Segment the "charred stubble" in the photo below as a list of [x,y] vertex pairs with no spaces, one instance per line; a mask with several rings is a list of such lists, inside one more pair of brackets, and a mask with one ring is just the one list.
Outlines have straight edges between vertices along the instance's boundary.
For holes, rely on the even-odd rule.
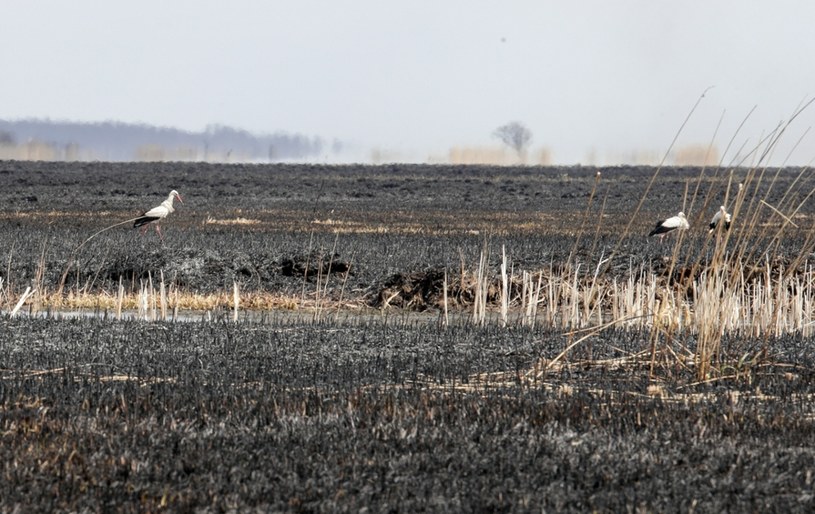
[[[129,292],[158,271],[189,294],[218,293],[238,282],[244,294],[269,292],[296,298],[317,293],[338,298],[345,279],[344,299],[368,306],[390,287],[416,293],[398,296],[374,316],[343,313],[318,319],[275,312],[262,323],[230,323],[218,312],[211,323],[156,323],[86,319],[3,318],[0,328],[0,429],[3,470],[1,509],[74,510],[242,509],[339,511],[396,510],[812,510],[812,353],[810,340],[793,334],[774,342],[768,359],[764,337],[727,336],[722,351],[744,356],[711,381],[698,381],[692,368],[677,358],[698,344],[694,335],[674,333],[664,344],[656,378],[647,355],[652,333],[613,327],[595,335],[555,364],[551,360],[579,336],[544,326],[477,326],[461,318],[444,327],[438,311],[439,277],[477,263],[486,239],[492,250],[492,268],[504,244],[518,269],[555,269],[573,254],[584,269],[595,270],[602,250],[613,246],[653,169],[605,169],[590,222],[604,220],[598,231],[588,228],[574,245],[597,170],[575,168],[232,166],[199,164],[64,164],[0,162],[0,239],[5,249],[0,275],[15,299],[32,280],[53,291],[75,246],[98,229],[137,214],[146,202],[177,188],[186,201],[164,224],[165,242],[123,229],[109,231],[84,247],[68,277],[67,290],[111,294],[122,280]],[[643,234],[671,203],[672,214],[695,170],[664,170],[662,188],[644,204]],[[632,237],[611,264],[612,273],[643,265],[659,267],[672,249]],[[805,236],[794,232],[780,250],[794,256]],[[123,177],[134,173],[153,189],[134,191]],[[422,317],[410,316],[406,309],[426,310]],[[461,306],[471,300],[459,290]]]

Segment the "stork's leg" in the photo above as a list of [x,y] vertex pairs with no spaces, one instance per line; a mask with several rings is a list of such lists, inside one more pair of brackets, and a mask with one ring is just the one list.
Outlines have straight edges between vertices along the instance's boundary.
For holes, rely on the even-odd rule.
[[148,225],[143,225],[140,229],[140,234],[143,236],[145,234],[149,227]]
[[158,234],[159,235],[161,240],[163,241],[163,236],[160,229],[160,226],[157,222],[155,226],[155,227]]

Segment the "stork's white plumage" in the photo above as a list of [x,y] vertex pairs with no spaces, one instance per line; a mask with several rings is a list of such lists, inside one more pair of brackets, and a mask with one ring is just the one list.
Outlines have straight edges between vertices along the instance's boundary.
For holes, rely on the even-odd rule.
[[144,234],[148,228],[150,224],[154,225],[159,236],[163,239],[160,229],[159,222],[171,213],[175,211],[173,204],[174,199],[177,198],[179,202],[183,203],[182,197],[176,190],[172,190],[164,201],[159,205],[147,211],[134,220],[134,227],[142,227],[141,233]]
[[679,212],[677,215],[658,222],[648,236],[660,235],[660,240],[668,233],[678,229],[683,230],[689,229],[689,224],[683,212]]
[[723,204],[713,217],[709,225],[710,232],[713,232],[719,224],[723,221],[724,223],[724,229],[727,230],[730,228],[731,220],[731,215],[727,213],[726,209]]

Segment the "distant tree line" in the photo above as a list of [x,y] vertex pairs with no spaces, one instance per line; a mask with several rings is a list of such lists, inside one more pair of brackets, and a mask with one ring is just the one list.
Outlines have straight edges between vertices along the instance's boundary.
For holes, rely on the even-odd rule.
[[206,160],[244,160],[269,161],[306,158],[322,155],[325,151],[340,152],[342,144],[336,141],[328,145],[320,138],[282,132],[259,135],[241,129],[220,125],[212,125],[199,132],[141,124],[114,122],[87,123],[31,119],[10,121],[0,119],[0,145],[8,146],[38,144],[55,149],[54,155],[82,155],[97,159],[118,161],[139,160],[146,158],[169,159],[175,158]]

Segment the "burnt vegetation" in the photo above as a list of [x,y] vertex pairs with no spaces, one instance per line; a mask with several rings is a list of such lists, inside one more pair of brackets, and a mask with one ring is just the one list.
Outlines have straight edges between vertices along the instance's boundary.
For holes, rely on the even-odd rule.
[[[703,174],[697,168],[661,170],[658,191],[647,198],[627,231],[652,168],[597,168],[441,166],[337,166],[0,162],[0,279],[4,313],[0,321],[0,510],[79,511],[231,510],[300,511],[478,510],[513,511],[812,510],[815,455],[811,448],[815,368],[809,324],[813,207],[805,201],[812,183],[793,189],[801,169],[768,170],[774,182],[751,179],[750,170]],[[16,318],[7,313],[27,287],[53,295],[64,279],[62,297],[113,297],[162,278],[179,294],[264,294],[294,297],[287,309],[242,312],[236,324],[225,308],[184,313],[174,322],[146,322],[96,307],[88,316],[69,317],[44,294],[27,301]],[[162,224],[165,240],[124,227],[107,230],[76,250],[92,233],[137,214],[172,189],[184,195],[184,203]],[[707,196],[687,212],[692,230],[661,242],[645,238],[654,221],[681,209],[698,182]],[[748,183],[730,233],[707,234],[707,222],[720,204],[739,202],[731,184]],[[729,318],[720,306],[749,312],[751,323]],[[767,311],[757,308],[763,299],[783,300]],[[786,218],[761,208],[756,197],[780,210]]]
[[[784,343],[787,354],[775,356],[800,363],[795,369],[745,366],[742,372],[750,378],[686,387],[692,377],[677,366],[649,393],[648,362],[620,361],[637,352],[644,337],[620,331],[606,332],[567,364],[533,376],[528,373],[539,356],[556,354],[567,342],[561,331],[513,330],[458,324],[440,331],[435,323],[362,321],[316,323],[279,316],[259,324],[110,322],[103,320],[6,320],[2,323],[0,388],[4,506],[24,505],[37,510],[121,510],[258,508],[272,510],[500,509],[617,510],[630,506],[661,511],[703,506],[712,510],[811,509],[812,374],[811,352],[792,338]],[[759,348],[762,342],[741,340],[741,346]],[[691,341],[675,341],[675,352]]]

